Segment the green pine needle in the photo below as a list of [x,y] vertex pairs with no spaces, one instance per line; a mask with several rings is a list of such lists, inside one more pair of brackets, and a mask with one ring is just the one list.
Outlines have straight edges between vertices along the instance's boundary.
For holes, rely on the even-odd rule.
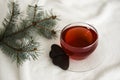
[[[35,6],[31,6],[29,5],[27,9],[27,17],[23,19],[23,18],[19,15],[23,13],[20,12],[19,5],[15,2],[11,2],[9,5],[9,12],[7,16],[4,20],[3,23],[4,29],[2,30],[0,30],[0,48],[3,52],[4,53],[12,59],[12,61],[14,61],[18,64],[16,65],[21,65],[25,60],[29,60],[31,59],[35,60],[38,59],[39,53],[38,46],[39,48],[39,43],[34,40],[34,36],[30,34],[31,32],[35,34],[34,35],[38,34],[43,36],[48,39],[52,39],[52,38],[56,37],[56,31],[54,29],[55,26],[57,21],[57,16],[52,14],[44,11],[43,9],[36,5]],[[20,18],[19,25],[18,22],[17,22]]]

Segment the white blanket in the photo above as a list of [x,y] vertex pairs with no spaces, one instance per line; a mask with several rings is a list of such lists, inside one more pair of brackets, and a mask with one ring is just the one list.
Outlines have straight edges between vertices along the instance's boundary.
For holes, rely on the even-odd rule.
[[[102,43],[104,48],[101,52],[105,54],[105,58],[100,66],[90,71],[84,72],[75,72],[65,71],[56,66],[52,64],[51,60],[49,57],[49,53],[51,44],[56,43],[60,44],[59,43],[59,38],[55,40],[49,40],[42,38],[43,39],[39,38],[38,39],[41,43],[41,55],[37,61],[26,61],[21,67],[17,67],[16,64],[11,62],[11,59],[0,51],[0,80],[120,80],[120,36],[119,38],[120,32],[120,0],[39,0],[38,4],[43,6],[47,9],[53,9],[53,12],[57,14],[61,21],[58,22],[57,28],[58,32],[60,30],[66,25],[73,22],[86,22],[93,25],[97,29],[101,39],[103,41]],[[8,9],[7,8],[7,0],[0,0],[0,26],[3,19],[6,15]],[[32,2],[36,0],[19,0],[20,6],[22,10],[25,10],[25,7],[29,4],[35,4]]]

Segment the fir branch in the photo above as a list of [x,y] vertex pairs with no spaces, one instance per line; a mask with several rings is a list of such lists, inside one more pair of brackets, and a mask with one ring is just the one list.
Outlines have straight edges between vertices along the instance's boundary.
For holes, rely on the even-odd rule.
[[38,23],[48,20],[53,19],[57,19],[55,18],[58,17],[53,15],[49,17],[39,21],[36,21],[36,23]]
[[[56,19],[56,16],[51,16],[48,18],[46,18],[39,21],[34,22],[30,25],[19,31],[6,36],[7,37],[5,38],[10,37],[14,35],[16,35],[32,27],[32,26],[36,26],[38,23],[51,19]],[[44,28],[46,27],[42,27],[40,28]]]
[[18,18],[18,16],[20,13],[19,9],[18,8],[18,4],[14,2],[10,2],[12,3],[7,5],[9,5],[9,15],[8,13],[7,18],[4,19],[3,24],[3,25],[5,28],[3,35],[1,39],[5,39],[3,38],[6,37],[8,35],[12,34],[13,32],[14,27],[15,29],[16,24],[15,23]]
[[[34,43],[33,40],[29,42],[29,44],[21,48],[15,48],[8,44],[9,44],[3,41],[2,42],[0,42],[0,44],[2,43],[2,44],[4,44],[4,46],[2,50],[5,51],[5,54],[9,55],[12,58],[13,61],[16,61],[18,66],[22,64],[26,59],[29,59],[30,60],[30,56],[33,60],[36,60],[39,55],[38,55],[39,53],[37,48],[39,45],[38,45],[39,43]],[[33,47],[31,47],[33,45]],[[6,48],[5,46],[7,46]],[[7,48],[9,48],[9,50]],[[1,44],[0,47],[1,47]],[[34,45],[33,44],[34,44]],[[6,49],[6,50],[5,49]],[[6,52],[7,51],[7,52]],[[14,51],[14,52],[13,52]]]
[[[56,36],[55,33],[56,35],[56,31],[54,29],[50,29],[46,27],[40,26],[36,26],[40,29],[43,29],[49,31],[52,35]],[[47,38],[52,38],[50,37],[44,36]],[[50,35],[50,34],[49,33],[49,35]]]
[[19,49],[15,48],[3,41],[1,41],[1,42],[10,48],[16,51],[22,51],[22,49]]
[[11,23],[14,15],[14,9],[15,3],[13,2],[11,2],[12,6],[11,16],[9,20],[9,22],[5,19],[4,18],[5,22],[8,22],[7,27],[4,22],[3,24],[5,27],[4,34],[3,32],[2,40],[5,36],[5,33],[8,27]]
[[33,25],[34,24],[30,25],[27,27],[19,31],[6,36],[7,37],[5,38],[10,37],[14,35],[16,35],[28,29],[33,26]]
[[[34,41],[31,37],[29,31],[34,30],[34,29],[38,31],[38,33],[42,34],[45,37],[49,39],[53,37],[56,33],[57,32],[53,29],[54,25],[55,27],[56,21],[57,16],[51,14],[50,16],[47,12],[46,16],[45,13],[42,11],[37,10],[39,9],[37,5],[33,6],[35,7],[32,6],[28,12],[28,17],[24,19],[20,20],[22,21],[19,26],[18,26],[16,22],[18,19],[18,15],[20,14],[20,10],[19,9],[18,4],[17,4],[14,2],[11,3],[12,7],[12,8],[8,9],[10,10],[9,13],[11,14],[8,14],[8,18],[5,18],[3,22],[3,25],[5,28],[4,32],[1,33],[2,37],[1,39],[0,37],[0,48],[2,48],[2,51],[10,57],[12,58],[12,60],[17,62],[17,65],[20,65],[27,59],[33,58],[31,59],[35,60],[37,59],[39,54],[38,49],[37,49],[39,45],[38,45],[39,43],[38,42],[34,42]],[[27,43],[26,41],[22,39],[25,38],[29,41]],[[16,40],[20,40],[20,42],[18,41]],[[33,11],[30,11],[31,10]],[[31,15],[33,16],[30,16]]]
[[34,8],[34,12],[33,21],[34,23],[35,19],[37,10],[38,5],[37,7],[37,3]]
[[8,26],[11,24],[14,14],[14,8],[15,4],[16,3],[12,2],[12,11],[11,16],[9,21]]
[[[1,41],[1,42],[10,48],[18,52],[24,52],[26,51],[21,48],[15,48],[3,41]],[[29,50],[29,52],[37,50],[37,48],[33,48],[35,49]]]

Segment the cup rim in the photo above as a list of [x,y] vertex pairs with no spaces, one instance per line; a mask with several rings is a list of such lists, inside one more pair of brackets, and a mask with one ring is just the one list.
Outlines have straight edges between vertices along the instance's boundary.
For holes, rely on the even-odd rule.
[[[64,44],[67,45],[68,47],[75,48],[75,49],[85,49],[88,48],[94,45],[94,44],[96,44],[98,40],[98,37],[99,37],[98,32],[95,27],[89,24],[84,22],[74,22],[74,23],[71,23],[67,25],[62,30],[60,35],[60,39]],[[62,33],[65,30],[66,27],[70,26],[70,25],[72,25],[72,24],[77,24],[78,23],[82,25],[82,24],[84,24],[89,26],[92,27],[92,28],[90,28],[90,29],[94,30],[96,33],[97,34],[97,37],[96,40],[94,42],[87,46],[84,46],[84,47],[75,47],[75,46],[72,46],[68,44],[62,39]],[[86,27],[89,28],[89,27],[85,26]],[[92,28],[93,28],[93,29]]]

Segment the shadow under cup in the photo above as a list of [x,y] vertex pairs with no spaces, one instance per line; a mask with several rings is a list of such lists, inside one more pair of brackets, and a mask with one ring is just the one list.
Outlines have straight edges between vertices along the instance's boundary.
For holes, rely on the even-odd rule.
[[98,44],[98,34],[96,29],[92,26],[86,23],[83,23],[79,22],[77,23],[73,23],[68,25],[64,27],[61,33],[60,39],[60,43],[62,47],[66,53],[69,57],[75,60],[80,60],[84,59],[90,55],[96,48]]

